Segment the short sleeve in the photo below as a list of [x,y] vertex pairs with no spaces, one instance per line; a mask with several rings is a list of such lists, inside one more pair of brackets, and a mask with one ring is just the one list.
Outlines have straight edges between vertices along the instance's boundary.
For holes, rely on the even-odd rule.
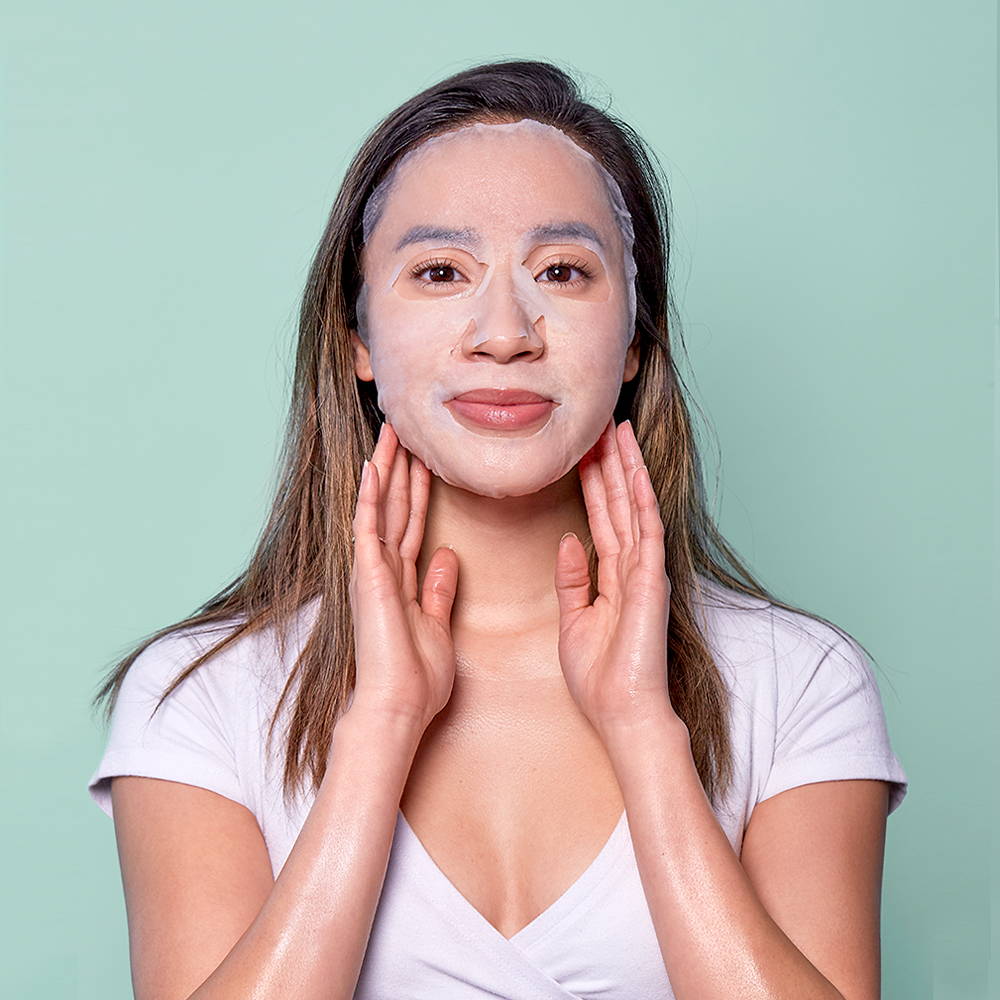
[[238,696],[234,689],[234,672],[220,669],[213,657],[183,680],[153,715],[157,702],[171,681],[204,650],[189,636],[170,634],[152,643],[134,661],[124,676],[113,710],[103,756],[88,783],[89,794],[108,816],[113,816],[109,781],[113,776],[132,775],[161,778],[203,787],[247,806],[239,778],[233,728],[237,722]]
[[818,655],[776,659],[777,718],[773,762],[758,801],[799,785],[828,780],[859,779],[879,779],[890,782],[889,814],[899,806],[907,791],[908,779],[901,764],[891,748],[880,692],[869,659],[857,643],[838,636],[834,644]]

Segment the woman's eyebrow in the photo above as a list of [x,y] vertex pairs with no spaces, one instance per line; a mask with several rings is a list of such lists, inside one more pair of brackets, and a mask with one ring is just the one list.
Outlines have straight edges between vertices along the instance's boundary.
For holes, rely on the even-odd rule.
[[535,227],[526,234],[530,240],[544,240],[554,242],[577,239],[587,239],[592,241],[605,252],[607,247],[596,230],[587,223],[576,220],[551,223]]
[[392,252],[397,252],[409,245],[421,242],[432,242],[447,243],[465,248],[473,252],[478,252],[481,244],[481,238],[477,232],[469,228],[455,229],[426,224],[418,224],[407,230],[394,247]]
[[[482,238],[476,230],[467,227],[456,229],[427,224],[418,224],[406,231],[394,247],[392,252],[397,252],[409,245],[421,242],[432,242],[449,243],[477,253],[481,250]],[[607,250],[605,243],[595,229],[587,223],[577,220],[570,220],[548,223],[534,227],[525,234],[528,239],[556,242],[574,239],[589,239],[603,250]]]

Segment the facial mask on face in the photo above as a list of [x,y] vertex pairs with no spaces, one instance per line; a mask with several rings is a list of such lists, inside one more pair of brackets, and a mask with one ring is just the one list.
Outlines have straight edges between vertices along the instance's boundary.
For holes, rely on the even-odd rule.
[[[364,211],[365,279],[357,305],[359,336],[369,349],[380,405],[405,446],[446,482],[485,496],[502,497],[533,493],[566,474],[596,440],[610,416],[621,387],[626,350],[633,337],[636,305],[632,223],[616,181],[596,160],[560,130],[527,118],[515,123],[473,124],[430,139],[406,154],[374,191]],[[451,400],[467,391],[486,388],[530,390],[552,401],[545,423],[521,429],[470,426],[456,416]],[[581,276],[566,282],[547,277],[554,267]],[[430,281],[422,276],[434,271],[453,280]],[[552,149],[553,139],[579,166]]]

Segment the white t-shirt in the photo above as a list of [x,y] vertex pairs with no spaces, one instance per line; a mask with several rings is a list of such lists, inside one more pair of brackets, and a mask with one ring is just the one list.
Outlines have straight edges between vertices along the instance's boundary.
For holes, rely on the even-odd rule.
[[[431,858],[399,810],[383,888],[355,996],[357,1000],[427,998],[539,1000],[577,998],[668,1000],[673,998],[639,877],[625,813],[594,862],[555,903],[508,940],[459,893]],[[890,744],[879,689],[871,666],[859,647],[820,622],[724,590],[702,578],[703,596],[697,606],[709,645],[732,696],[735,782],[716,814],[737,855],[754,804],[791,787],[824,780],[879,779],[891,782],[890,813],[902,802],[909,781]],[[148,722],[159,695],[183,667],[222,636],[218,631],[165,636],[144,651],[124,677],[104,753],[87,786],[95,802],[111,816],[110,777],[127,774],[157,777],[204,787],[243,804],[258,818],[276,878],[313,803],[310,790],[288,809],[282,799],[283,727],[276,731],[270,759],[263,752],[268,723],[290,668],[308,633],[316,603],[304,609],[283,662],[269,633],[242,638],[187,677]],[[740,602],[739,609],[718,607],[718,595]]]

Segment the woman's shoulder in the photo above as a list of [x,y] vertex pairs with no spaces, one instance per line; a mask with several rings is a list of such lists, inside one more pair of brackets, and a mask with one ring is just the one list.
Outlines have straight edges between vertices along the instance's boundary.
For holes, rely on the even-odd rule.
[[[238,704],[253,696],[266,701],[271,695],[280,694],[314,624],[319,599],[306,603],[280,631],[272,625],[235,635],[246,623],[246,617],[235,616],[213,622],[175,628],[148,644],[136,658],[123,678],[122,686],[164,689],[206,653],[212,653],[181,684],[192,682],[192,687],[212,690],[213,695]],[[284,644],[279,641],[283,632]]]
[[305,607],[288,628],[283,654],[274,628],[239,635],[189,672],[194,663],[246,623],[238,618],[172,629],[146,645],[124,674],[112,708],[104,753],[88,784],[92,798],[111,816],[110,778],[125,774],[163,778],[206,787],[243,804],[260,816],[263,778],[261,772],[263,733],[307,634],[311,608]]
[[854,641],[844,630],[804,611],[794,611],[762,598],[735,590],[699,574],[695,581],[692,603],[703,636],[721,661],[719,665],[737,669],[779,663],[823,653],[839,644]]
[[803,611],[791,610],[769,601],[725,587],[710,579],[699,577],[694,605],[696,617],[715,663],[731,690],[739,696],[769,701],[779,708],[784,704],[793,704],[806,689],[835,698],[841,692],[852,688],[869,697],[878,697],[879,690],[870,658],[860,643],[842,627]]
[[851,778],[876,778],[891,782],[890,811],[896,808],[906,793],[907,777],[891,746],[880,688],[867,652],[853,636],[833,623],[725,588],[712,581],[699,580],[703,585],[697,602],[707,641],[732,696],[732,722],[737,746],[751,746],[753,759],[747,779],[756,791],[747,799],[748,805],[800,783]]

